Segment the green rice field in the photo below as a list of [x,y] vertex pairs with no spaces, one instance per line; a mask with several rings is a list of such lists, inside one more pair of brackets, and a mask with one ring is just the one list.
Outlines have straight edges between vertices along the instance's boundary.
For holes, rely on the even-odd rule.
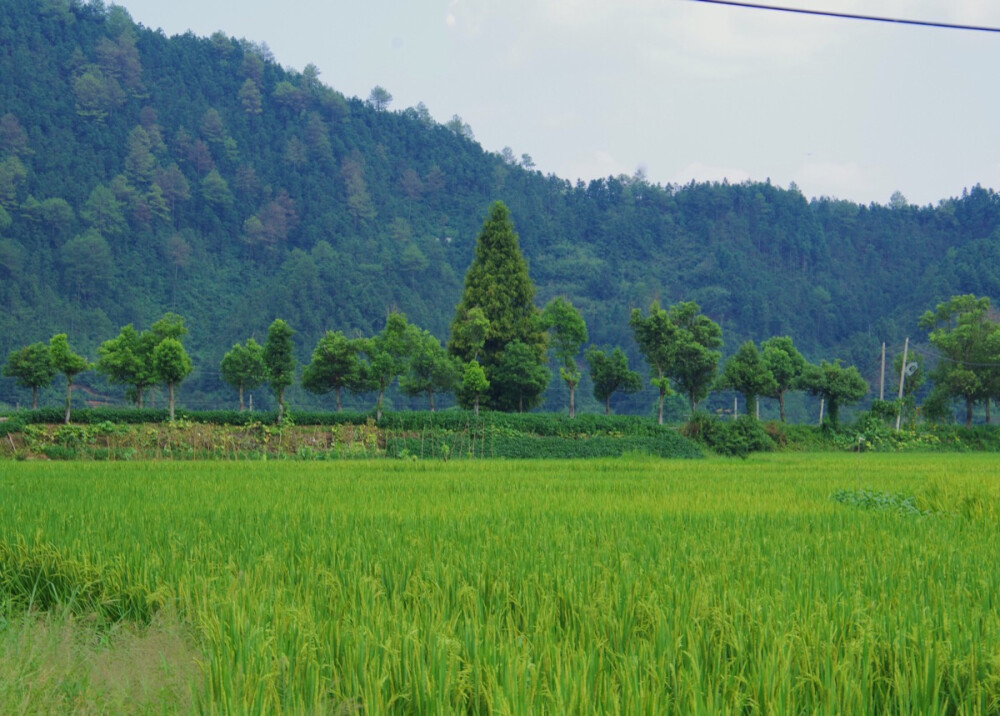
[[487,461],[0,462],[0,713],[226,713],[432,714],[999,713],[1000,701],[1000,459],[991,454],[771,454],[736,460],[671,461],[639,456],[597,460]]

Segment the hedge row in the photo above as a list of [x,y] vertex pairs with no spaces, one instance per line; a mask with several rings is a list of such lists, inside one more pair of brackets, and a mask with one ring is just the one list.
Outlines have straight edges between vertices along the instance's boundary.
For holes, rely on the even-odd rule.
[[613,437],[605,435],[574,438],[554,436],[508,436],[488,433],[477,437],[462,435],[446,437],[435,434],[424,439],[412,437],[391,439],[386,446],[387,455],[391,457],[444,458],[522,458],[526,459],[619,457],[628,454],[639,454],[667,458],[702,458],[704,453],[694,443],[673,432],[665,432],[658,437],[638,436]]
[[[571,419],[564,415],[547,413],[504,413],[483,411],[478,417],[467,411],[451,409],[437,412],[421,411],[386,412],[378,426],[390,430],[417,431],[421,430],[474,431],[486,427],[497,431],[542,436],[570,437],[599,435],[659,437],[670,430],[645,417],[630,415],[611,415],[583,414]],[[82,424],[109,422],[121,424],[163,423],[170,417],[165,409],[91,408],[72,411],[72,422]],[[240,426],[255,423],[267,424],[276,422],[277,417],[274,411],[241,412],[228,410],[210,411],[195,411],[177,410],[176,419],[199,423]],[[289,415],[296,425],[362,425],[375,416],[370,412],[302,412],[292,410]],[[36,410],[25,410],[11,415],[9,422],[56,424],[63,421],[63,411],[59,408],[44,408]]]

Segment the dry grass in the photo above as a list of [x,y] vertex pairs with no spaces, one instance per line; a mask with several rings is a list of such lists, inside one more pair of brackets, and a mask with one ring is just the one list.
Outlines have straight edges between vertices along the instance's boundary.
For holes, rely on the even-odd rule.
[[0,714],[117,714],[190,713],[194,707],[192,685],[200,674],[197,651],[187,629],[175,619],[159,615],[150,626],[139,629],[121,624],[109,631],[98,630],[93,619],[78,619],[69,614],[21,614],[10,622],[0,621]]

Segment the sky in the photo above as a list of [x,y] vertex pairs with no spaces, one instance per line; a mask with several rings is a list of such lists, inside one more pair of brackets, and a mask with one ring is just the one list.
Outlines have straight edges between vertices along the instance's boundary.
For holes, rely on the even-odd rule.
[[[204,37],[216,31],[268,45],[279,65],[300,71],[310,62],[319,68],[321,81],[348,96],[366,98],[376,84],[391,92],[393,111],[424,103],[439,123],[459,115],[487,151],[529,154],[538,169],[572,181],[643,172],[651,183],[682,184],[695,181],[769,181],[785,188],[793,181],[807,197],[834,197],[862,203],[886,203],[897,190],[913,205],[935,204],[977,184],[1000,188],[1000,96],[994,79],[1000,53],[1000,33],[970,32],[797,15],[678,0],[286,0],[115,0],[140,24],[170,36],[190,31]],[[767,4],[949,23],[1000,26],[1000,4],[994,0],[765,0]]]

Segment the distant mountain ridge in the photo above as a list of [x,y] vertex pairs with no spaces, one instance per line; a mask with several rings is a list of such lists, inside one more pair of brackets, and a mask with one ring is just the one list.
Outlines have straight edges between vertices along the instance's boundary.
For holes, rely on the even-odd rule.
[[[582,311],[594,343],[622,346],[640,366],[628,326],[628,310],[653,301],[695,300],[723,329],[728,353],[744,340],[789,334],[811,359],[841,357],[866,369],[880,342],[914,335],[917,315],[957,292],[1000,297],[1000,196],[980,186],[935,207],[861,205],[830,199],[808,200],[798,191],[763,183],[654,186],[635,176],[574,183],[527,169],[481,148],[462,127],[438,125],[423,106],[395,111],[343,96],[320,81],[314,66],[297,73],[280,67],[263,47],[221,35],[168,37],[135,24],[123,8],[65,0],[9,0],[0,5],[0,329],[0,353],[65,330],[77,348],[90,355],[125,322],[146,328],[168,309],[186,316],[196,369],[180,398],[207,404],[227,399],[216,367],[232,343],[263,334],[273,317],[282,317],[297,330],[298,360],[305,361],[323,330],[375,333],[392,307],[444,340],[486,208],[497,198],[508,204],[541,302],[564,294]],[[0,402],[14,392],[6,381]]]

